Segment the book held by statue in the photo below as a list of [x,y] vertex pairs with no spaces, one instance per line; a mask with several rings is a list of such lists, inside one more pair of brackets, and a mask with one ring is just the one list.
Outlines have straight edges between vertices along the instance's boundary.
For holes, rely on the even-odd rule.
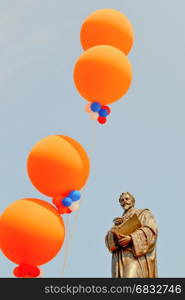
[[141,224],[136,214],[133,215],[133,216],[123,223],[119,225],[115,225],[112,229],[108,234],[106,239],[106,243],[109,250],[112,252],[118,249],[118,244],[116,240],[116,235],[122,234],[125,235],[129,235],[141,227]]
[[118,234],[129,235],[142,226],[141,225],[141,224],[136,214],[133,215],[133,216],[123,223],[119,225],[113,227],[113,231],[118,235]]

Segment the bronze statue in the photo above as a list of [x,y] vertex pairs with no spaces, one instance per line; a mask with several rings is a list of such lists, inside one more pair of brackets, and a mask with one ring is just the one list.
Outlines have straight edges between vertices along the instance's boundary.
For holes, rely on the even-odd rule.
[[154,218],[149,209],[135,209],[135,200],[134,196],[127,192],[121,194],[119,201],[121,206],[124,210],[122,217],[118,217],[113,220],[114,225],[107,234],[105,240],[107,248],[112,254],[112,278],[153,278],[157,277],[156,248],[157,232],[157,226]]

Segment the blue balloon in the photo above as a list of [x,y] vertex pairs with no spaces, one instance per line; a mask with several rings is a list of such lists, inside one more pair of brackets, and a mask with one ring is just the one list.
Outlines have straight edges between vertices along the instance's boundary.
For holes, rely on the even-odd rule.
[[107,117],[108,115],[108,111],[105,109],[100,109],[99,114],[99,116],[103,117]]
[[67,207],[71,206],[72,202],[72,199],[68,197],[65,197],[62,201],[63,206]]
[[101,104],[97,102],[93,102],[91,105],[91,110],[94,112],[99,112],[101,108]]
[[69,195],[69,196],[72,200],[73,201],[78,201],[80,199],[81,195],[79,191],[75,190],[73,191],[71,191]]

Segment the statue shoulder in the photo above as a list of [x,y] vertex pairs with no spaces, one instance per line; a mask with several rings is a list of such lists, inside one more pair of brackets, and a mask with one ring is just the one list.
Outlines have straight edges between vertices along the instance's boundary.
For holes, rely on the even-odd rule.
[[136,215],[138,216],[146,212],[150,212],[149,209],[145,208],[146,209],[136,209],[135,208],[134,213],[138,214]]
[[152,216],[153,216],[152,212],[150,212],[152,211],[147,208],[144,209],[138,209],[138,214],[136,215],[141,216],[145,215]]

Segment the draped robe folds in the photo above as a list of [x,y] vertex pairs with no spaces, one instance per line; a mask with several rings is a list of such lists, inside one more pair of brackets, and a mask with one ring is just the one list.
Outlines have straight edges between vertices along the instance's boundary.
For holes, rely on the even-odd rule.
[[[157,226],[154,218],[152,214],[148,209],[144,209],[144,210],[132,208],[132,209],[122,215],[123,223],[135,214],[137,215],[141,223],[141,227],[135,231],[131,235],[132,241],[125,247],[120,246],[113,235],[111,231],[108,232],[105,238],[106,245],[109,251],[112,252],[112,278],[153,278],[157,277],[156,249],[157,230]],[[113,252],[109,242],[110,238],[114,239],[114,249]]]

